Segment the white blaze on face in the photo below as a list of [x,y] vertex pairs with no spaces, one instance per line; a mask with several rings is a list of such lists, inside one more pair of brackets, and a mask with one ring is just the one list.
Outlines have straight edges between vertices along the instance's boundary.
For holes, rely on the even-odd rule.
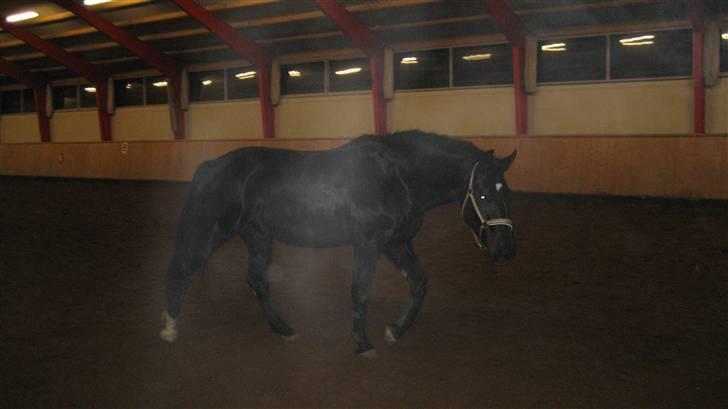
[[496,183],[496,185],[495,186],[497,191],[500,191],[503,187],[504,186],[500,183]]

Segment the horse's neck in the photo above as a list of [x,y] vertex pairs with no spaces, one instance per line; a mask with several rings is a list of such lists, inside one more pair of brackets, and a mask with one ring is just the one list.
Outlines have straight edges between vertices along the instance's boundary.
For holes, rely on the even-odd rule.
[[431,209],[442,205],[462,200],[466,193],[468,176],[473,165],[479,158],[480,151],[474,150],[455,155],[449,154],[436,155],[428,158],[426,163],[415,163],[415,194],[425,210]]

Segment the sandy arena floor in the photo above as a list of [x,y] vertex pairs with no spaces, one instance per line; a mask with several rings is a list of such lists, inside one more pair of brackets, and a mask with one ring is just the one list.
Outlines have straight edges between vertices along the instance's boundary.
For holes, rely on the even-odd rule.
[[188,187],[184,184],[65,181],[0,178],[0,407],[644,407],[724,407],[728,402],[728,209],[726,204],[518,195],[513,199],[519,254],[510,264],[496,268],[479,252],[460,218],[457,204],[432,211],[414,244],[430,277],[430,289],[418,321],[396,346],[387,346],[383,338],[384,325],[395,320],[406,298],[406,283],[386,260],[380,261],[369,307],[369,335],[378,348],[378,359],[365,359],[353,355],[349,288],[352,252],[346,248],[315,250],[276,245],[271,276],[274,301],[300,338],[288,344],[271,333],[245,281],[246,249],[238,237],[225,244],[211,259],[207,274],[192,288],[183,307],[179,342],[169,345],[158,338],[163,300],[162,278],[170,256],[176,224]]

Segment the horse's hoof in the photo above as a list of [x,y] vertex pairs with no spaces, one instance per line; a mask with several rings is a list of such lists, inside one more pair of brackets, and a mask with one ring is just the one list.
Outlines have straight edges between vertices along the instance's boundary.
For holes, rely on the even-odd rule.
[[164,322],[164,329],[160,333],[160,337],[165,341],[171,343],[176,342],[178,335],[176,327],[176,320],[171,318],[166,312],[162,314],[162,319]]
[[362,352],[359,352],[358,355],[365,358],[376,358],[377,356],[377,354],[376,349],[373,348]]
[[385,328],[385,341],[386,341],[388,345],[393,345],[397,342],[397,338],[396,335],[397,329],[395,326],[391,325],[386,325]]
[[178,335],[176,330],[171,328],[166,328],[161,331],[160,332],[160,337],[165,341],[169,343],[174,343],[177,339]]
[[290,335],[281,335],[281,337],[284,341],[288,342],[292,342],[296,340],[298,338],[298,334],[296,333],[294,333]]

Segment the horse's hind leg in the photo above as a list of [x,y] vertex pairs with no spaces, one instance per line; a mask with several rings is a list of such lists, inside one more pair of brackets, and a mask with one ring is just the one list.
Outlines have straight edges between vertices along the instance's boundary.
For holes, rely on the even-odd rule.
[[268,269],[271,260],[272,244],[272,239],[265,237],[244,237],[249,250],[248,277],[248,284],[254,292],[264,313],[265,317],[273,331],[287,340],[293,340],[296,336],[295,332],[288,326],[274,307],[271,300],[269,288]]
[[387,248],[386,254],[407,279],[409,286],[409,295],[408,300],[396,324],[387,325],[385,331],[385,339],[390,345],[395,343],[414,322],[417,316],[423,301],[427,288],[427,275],[414,254],[411,241],[407,242]]
[[356,353],[365,357],[376,357],[376,351],[369,341],[366,332],[367,300],[373,277],[374,272],[379,254],[375,247],[371,246],[354,246],[354,266],[351,293],[353,304],[353,326],[352,333],[353,339],[356,345]]
[[216,248],[229,237],[229,231],[223,231],[219,228],[219,224],[192,222],[188,219],[180,226],[173,257],[165,279],[166,310],[163,314],[164,328],[159,334],[165,341],[174,342],[177,338],[176,322],[180,313],[182,301],[195,276],[203,272],[209,257]]

